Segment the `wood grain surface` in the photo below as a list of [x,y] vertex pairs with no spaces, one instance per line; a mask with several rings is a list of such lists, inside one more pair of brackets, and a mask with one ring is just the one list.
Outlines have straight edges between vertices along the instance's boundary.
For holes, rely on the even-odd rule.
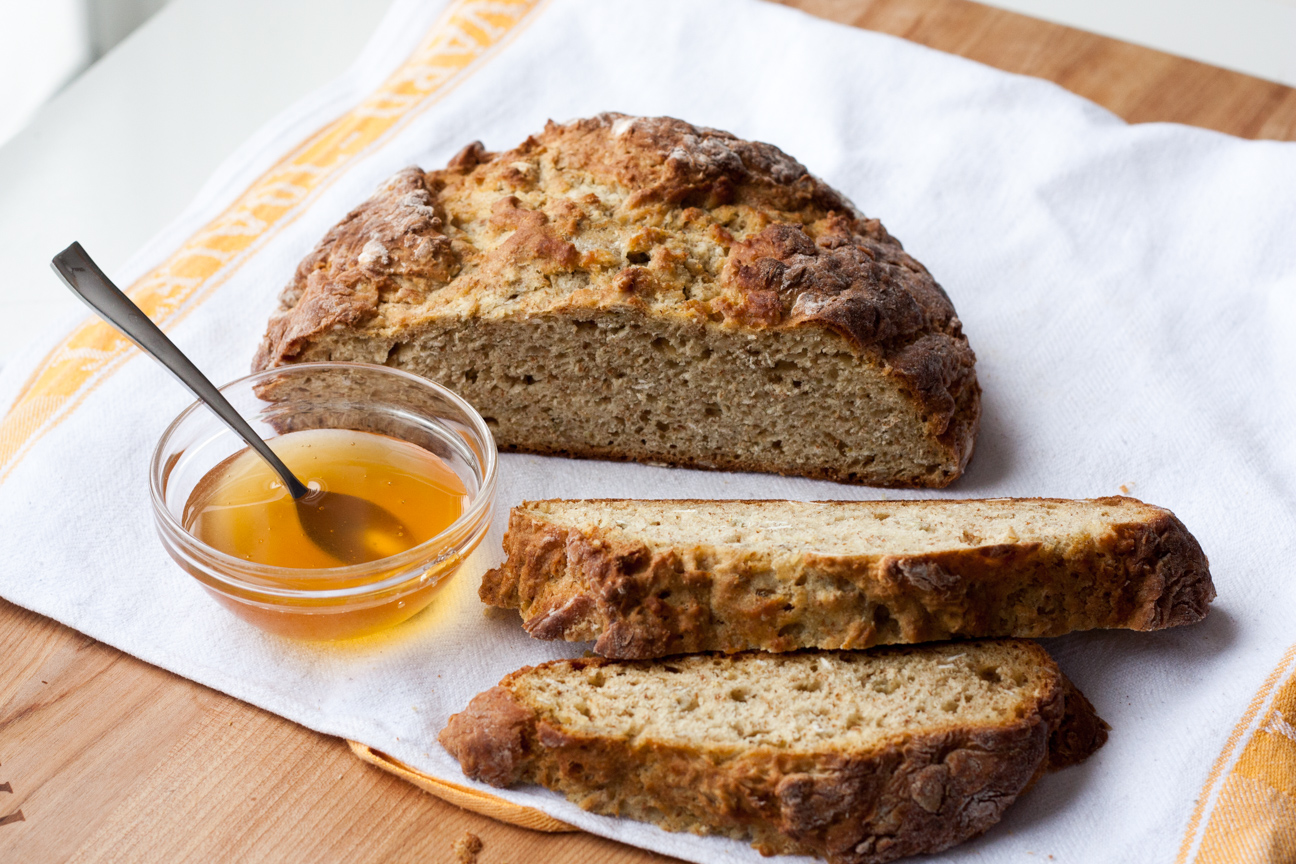
[[[355,759],[342,741],[321,735],[146,664],[46,619],[0,600],[0,862],[107,862],[243,861],[454,862],[453,844],[468,830],[482,838],[481,864],[536,862],[625,864],[672,860],[584,834],[547,835],[518,829],[460,810]],[[1197,125],[1245,137],[1296,140],[1296,89],[961,0],[782,0],[822,17],[895,35],[1004,69],[1048,79],[1105,106],[1131,122],[1172,121]]]

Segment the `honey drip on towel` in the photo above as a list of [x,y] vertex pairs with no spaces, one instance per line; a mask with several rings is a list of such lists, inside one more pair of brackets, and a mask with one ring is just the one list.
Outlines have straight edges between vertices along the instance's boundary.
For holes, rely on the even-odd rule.
[[[383,536],[369,536],[369,544],[390,556],[415,547],[447,529],[463,512],[467,492],[461,480],[443,460],[419,446],[379,434],[337,429],[316,429],[289,433],[269,441],[271,447],[300,480],[313,487],[363,498],[388,510],[404,527],[404,531],[383,531]],[[282,567],[315,569],[342,566],[341,562],[317,546],[303,530],[295,502],[276,473],[256,453],[246,449],[221,462],[196,486],[185,508],[183,523],[190,533],[213,548],[253,563]]]

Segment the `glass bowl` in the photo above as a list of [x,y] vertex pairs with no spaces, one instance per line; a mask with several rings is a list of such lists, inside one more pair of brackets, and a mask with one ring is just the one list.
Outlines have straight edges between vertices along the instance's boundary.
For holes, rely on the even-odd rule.
[[304,363],[265,370],[223,386],[221,392],[263,438],[269,440],[295,430],[336,428],[380,433],[418,445],[442,459],[459,477],[467,492],[462,515],[445,530],[421,544],[396,555],[363,564],[311,569],[260,565],[212,548],[188,532],[182,523],[184,508],[196,486],[214,467],[246,446],[205,406],[197,402],[182,412],[161,436],[150,465],[151,498],[157,530],[168,554],[221,604],[240,617],[270,632],[296,638],[334,640],[366,635],[402,622],[428,606],[438,589],[475,548],[489,528],[496,483],[497,448],[485,421],[472,406],[447,388],[410,374],[382,366],[348,363]]

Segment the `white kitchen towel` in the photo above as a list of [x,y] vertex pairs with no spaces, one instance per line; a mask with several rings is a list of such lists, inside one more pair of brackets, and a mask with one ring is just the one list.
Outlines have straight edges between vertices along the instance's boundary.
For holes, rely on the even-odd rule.
[[[932,860],[1265,861],[1296,847],[1296,631],[1296,163],[1296,144],[1248,141],[1167,123],[1132,126],[1052,84],[1012,75],[893,38],[833,24],[756,0],[617,2],[602,0],[399,0],[361,60],[343,79],[292,109],[231,158],[189,211],[115,276],[216,381],[244,375],[278,293],[299,260],[338,218],[406,164],[438,167],[470,140],[507,149],[545,124],[607,110],[679,117],[779,145],[886,225],[948,290],[977,356],[985,410],[976,454],[965,477],[941,493],[893,493],[789,478],[505,455],[493,529],[467,565],[427,611],[391,633],[346,644],[314,644],[269,637],[228,615],[162,552],[151,523],[145,468],[155,441],[190,398],[162,371],[102,325],[85,321],[33,346],[0,375],[0,532],[0,595],[157,665],[324,732],[364,742],[433,776],[473,786],[434,738],[449,716],[512,669],[585,649],[528,639],[512,616],[487,616],[475,593],[481,574],[498,561],[507,508],[525,498],[596,496],[830,498],[1134,495],[1177,512],[1208,552],[1219,597],[1205,623],[1162,633],[1092,632],[1049,641],[1046,645],[1113,727],[1109,743],[1085,764],[1045,777],[986,835]],[[696,862],[757,861],[747,845],[591,815],[534,786],[498,793],[592,832]],[[64,291],[54,278],[30,291]]]

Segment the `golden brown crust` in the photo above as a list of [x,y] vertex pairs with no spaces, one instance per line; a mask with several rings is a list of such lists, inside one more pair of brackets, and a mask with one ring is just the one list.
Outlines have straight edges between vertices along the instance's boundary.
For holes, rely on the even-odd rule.
[[466,774],[496,786],[508,786],[520,781],[524,775],[527,760],[533,755],[534,715],[517,701],[505,687],[497,686],[477,695],[463,713],[454,716],[438,740],[458,758]]
[[[439,740],[459,760],[467,776],[497,785],[532,782],[560,791],[587,810],[654,822],[666,829],[701,831],[746,839],[764,854],[811,854],[837,864],[878,864],[912,854],[937,852],[985,831],[1000,819],[1007,807],[1045,771],[1081,761],[1105,742],[1107,726],[1040,647],[1028,643],[1039,667],[1050,671],[1052,682],[1017,720],[995,726],[957,727],[906,735],[866,752],[804,752],[760,746],[718,760],[701,745],[695,747],[576,734],[513,695],[510,687],[519,677],[560,664],[583,668],[618,662],[594,658],[557,662],[520,670],[474,699],[466,711],[451,717]],[[507,753],[508,769],[487,775],[476,767],[500,763],[496,751]],[[519,732],[526,743],[517,747]]]
[[[331,230],[301,265],[285,290],[252,366],[255,370],[308,359],[400,360],[401,340],[439,320],[623,311],[772,336],[805,328],[837,334],[861,360],[883,371],[915,404],[927,434],[944,448],[944,471],[926,477],[896,476],[887,485],[944,485],[959,475],[971,456],[981,412],[974,357],[948,296],[886,230],[776,147],[670,118],[635,118],[610,113],[562,125],[553,123],[509,152],[491,153],[475,142],[439,171],[403,170]],[[508,444],[513,449],[605,458],[633,458],[615,445],[556,449],[539,440]],[[846,472],[810,466],[796,472],[850,482]],[[687,454],[656,454],[661,461],[715,468]],[[767,470],[763,465],[740,459],[722,467]],[[367,340],[365,352],[346,344],[353,337]],[[483,213],[483,189],[494,202]]]
[[[752,591],[752,582],[772,567],[767,557],[734,548],[656,549],[599,530],[577,531],[531,515],[525,504],[511,509],[504,544],[507,560],[484,576],[478,595],[487,604],[520,610],[526,630],[537,639],[595,640],[594,650],[605,656],[630,659],[700,651],[719,651],[863,648],[878,644],[915,643],[953,638],[1054,636],[1094,628],[1160,629],[1200,621],[1215,596],[1207,559],[1191,534],[1171,512],[1140,504],[1147,519],[1108,526],[1102,534],[1066,545],[1027,543],[995,544],[916,555],[802,556],[796,585],[787,573],[776,590]],[[1129,499],[1097,499],[1095,507]]]
[[450,282],[461,266],[449,239],[442,231],[445,215],[418,168],[406,168],[391,178],[377,194],[350,212],[341,223],[333,227],[301,263],[280,298],[280,313],[273,317],[253,363],[254,370],[265,369],[299,353],[308,343],[332,329],[360,327],[378,315],[384,303],[413,303],[426,299],[427,293]]
[[1048,771],[1058,770],[1080,763],[1105,744],[1111,727],[1098,715],[1092,704],[1070,680],[1062,676],[1062,686],[1063,714],[1049,740]]
[[1216,595],[1208,570],[1208,562],[1198,542],[1181,522],[1168,510],[1156,518],[1141,525],[1119,526],[1112,544],[1112,553],[1125,563],[1129,584],[1139,586],[1129,618],[1131,629],[1153,630],[1193,623],[1202,619]]

